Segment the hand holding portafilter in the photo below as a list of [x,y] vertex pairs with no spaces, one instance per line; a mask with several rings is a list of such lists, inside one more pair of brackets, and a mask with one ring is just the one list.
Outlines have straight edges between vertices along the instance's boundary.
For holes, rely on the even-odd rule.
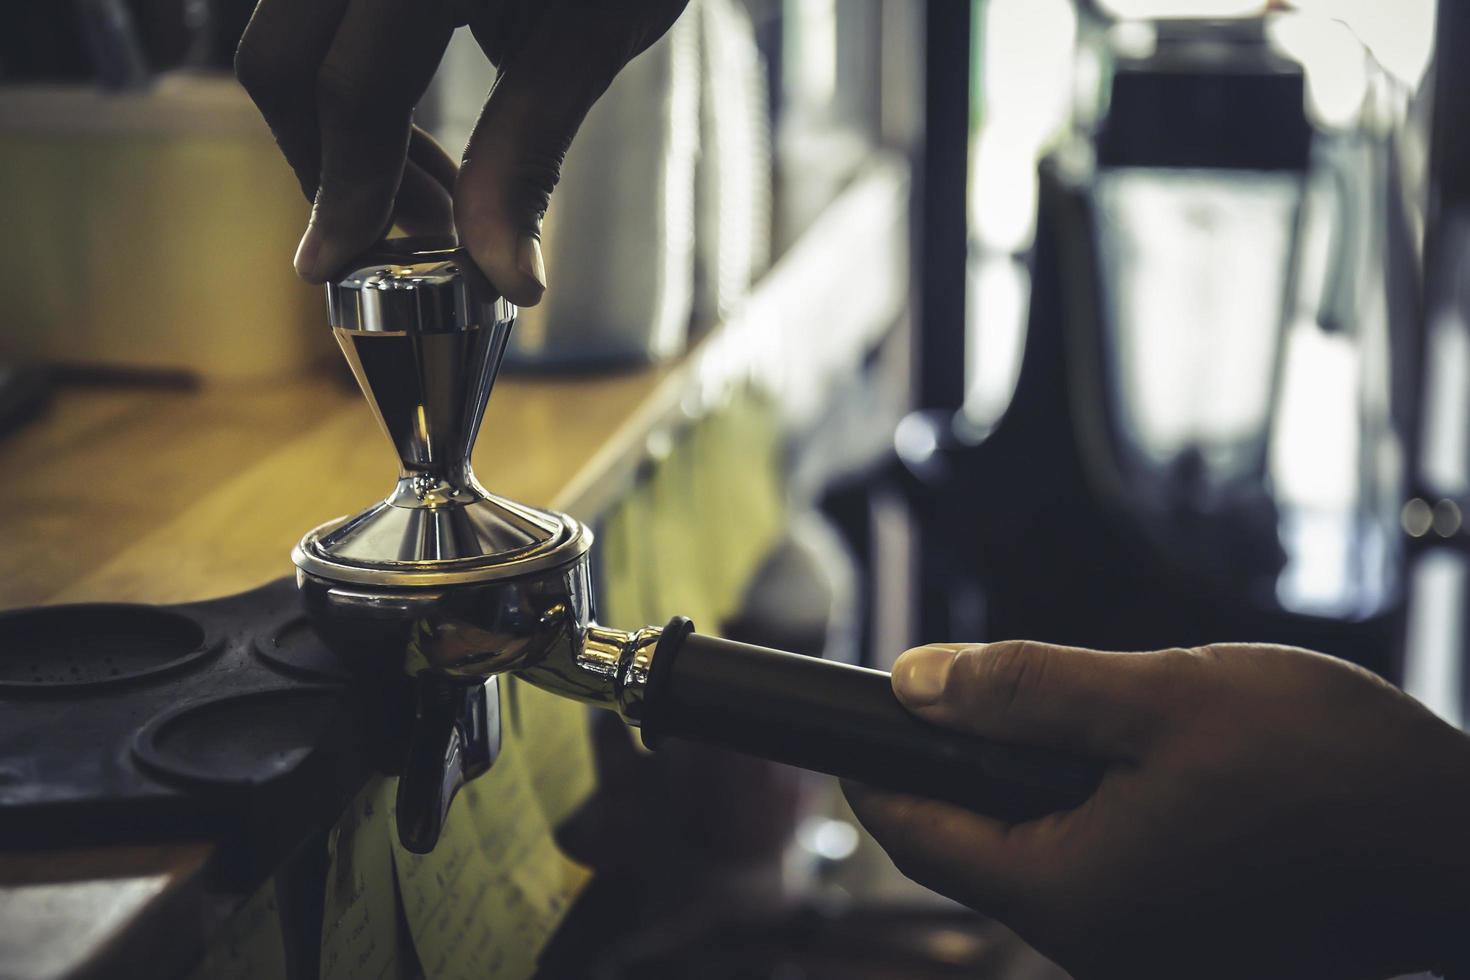
[[1097,787],[1098,767],[1046,751],[989,742],[929,725],[908,714],[893,695],[887,674],[699,635],[685,618],[628,633],[591,622],[590,530],[573,518],[496,497],[477,484],[469,457],[514,319],[515,309],[496,295],[461,251],[396,241],[367,256],[327,289],[333,330],[368,400],[400,458],[400,477],[392,495],[362,513],[314,529],[292,551],[304,602],[319,631],[342,655],[371,672],[398,669],[416,652],[427,665],[418,676],[418,713],[397,803],[401,842],[413,851],[432,849],[454,792],[493,763],[496,714],[486,710],[485,682],[505,671],[556,694],[616,711],[652,745],[665,735],[693,739],[893,789],[948,799],[1014,821],[1076,806]]

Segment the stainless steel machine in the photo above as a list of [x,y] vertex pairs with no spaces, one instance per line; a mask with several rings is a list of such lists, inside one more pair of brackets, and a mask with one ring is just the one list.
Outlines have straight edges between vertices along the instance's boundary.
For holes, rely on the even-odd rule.
[[997,744],[927,725],[906,712],[891,691],[888,674],[701,635],[687,619],[626,631],[596,624],[588,558],[594,535],[580,520],[495,496],[476,481],[469,457],[517,313],[450,243],[404,240],[387,242],[328,288],[330,320],[337,339],[400,461],[400,479],[390,496],[359,514],[309,531],[292,553],[305,606],[320,635],[343,657],[367,673],[408,671],[416,675],[417,708],[397,798],[400,838],[413,851],[432,849],[456,790],[492,765],[499,744],[496,676],[506,671],[553,693],[615,711],[651,745],[668,736],[694,739],[887,788],[947,799],[1016,821],[1081,804],[1098,784],[1100,766],[1042,749]]

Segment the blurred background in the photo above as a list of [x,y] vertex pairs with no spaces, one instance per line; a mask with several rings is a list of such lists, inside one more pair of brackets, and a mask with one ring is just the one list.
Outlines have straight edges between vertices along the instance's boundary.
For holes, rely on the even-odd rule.
[[[921,641],[1031,638],[1119,650],[1236,640],[1275,641],[1318,649],[1379,671],[1456,725],[1465,721],[1470,482],[1470,306],[1462,287],[1470,232],[1470,129],[1462,106],[1470,14],[1450,0],[695,0],[670,34],[630,66],[591,115],[569,157],[544,228],[550,293],[518,323],[510,369],[530,378],[659,372],[697,356],[704,373],[739,373],[772,425],[775,529],[738,598],[717,616],[736,638],[877,667]],[[236,389],[333,368],[318,292],[295,281],[289,262],[307,205],[229,68],[250,0],[11,0],[0,40],[0,297],[0,427],[18,432],[80,386]],[[603,792],[566,844],[601,873],[548,952],[543,975],[614,977],[1045,977],[1059,974],[1002,930],[907,884],[860,832],[831,781],[705,750],[667,749],[651,761],[599,723]],[[460,32],[417,116],[452,151],[462,145],[495,74],[468,33]],[[657,445],[629,464],[631,489],[596,515],[605,534],[642,536],[669,509]],[[640,623],[669,613],[606,569],[603,601]],[[613,848],[591,826],[622,828]]]

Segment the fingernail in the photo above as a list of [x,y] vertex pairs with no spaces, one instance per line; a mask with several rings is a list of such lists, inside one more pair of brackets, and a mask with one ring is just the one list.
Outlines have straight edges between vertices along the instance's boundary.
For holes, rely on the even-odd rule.
[[900,698],[908,705],[918,707],[934,704],[942,697],[957,651],[951,648],[932,646],[926,646],[909,650],[901,655],[895,664],[893,675],[893,685]]
[[535,236],[527,235],[521,238],[518,246],[517,257],[517,266],[520,271],[534,280],[544,292],[546,285],[546,277],[542,252],[539,240]]
[[300,277],[312,282],[320,282],[324,276],[318,267],[318,260],[324,238],[314,221],[308,227],[299,244],[294,259],[294,267]]

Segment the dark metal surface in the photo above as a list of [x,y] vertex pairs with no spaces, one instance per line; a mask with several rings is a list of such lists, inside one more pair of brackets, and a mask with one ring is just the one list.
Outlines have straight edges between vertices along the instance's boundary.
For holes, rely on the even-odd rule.
[[920,408],[957,408],[964,398],[966,268],[968,248],[968,216],[966,198],[969,174],[971,39],[971,4],[952,0],[931,0],[926,4],[924,137],[922,155],[916,177],[916,257],[914,283],[917,309],[915,398]]
[[[928,0],[925,16],[923,143],[916,176],[914,292],[915,296],[913,403],[916,408],[956,411],[964,400],[966,341],[966,286],[969,239],[967,198],[971,114],[972,4],[950,0]],[[945,565],[945,532],[924,520],[915,527],[916,580],[916,621],[935,636],[950,635],[939,624],[946,624],[950,613],[947,588],[930,586],[954,581]]]

